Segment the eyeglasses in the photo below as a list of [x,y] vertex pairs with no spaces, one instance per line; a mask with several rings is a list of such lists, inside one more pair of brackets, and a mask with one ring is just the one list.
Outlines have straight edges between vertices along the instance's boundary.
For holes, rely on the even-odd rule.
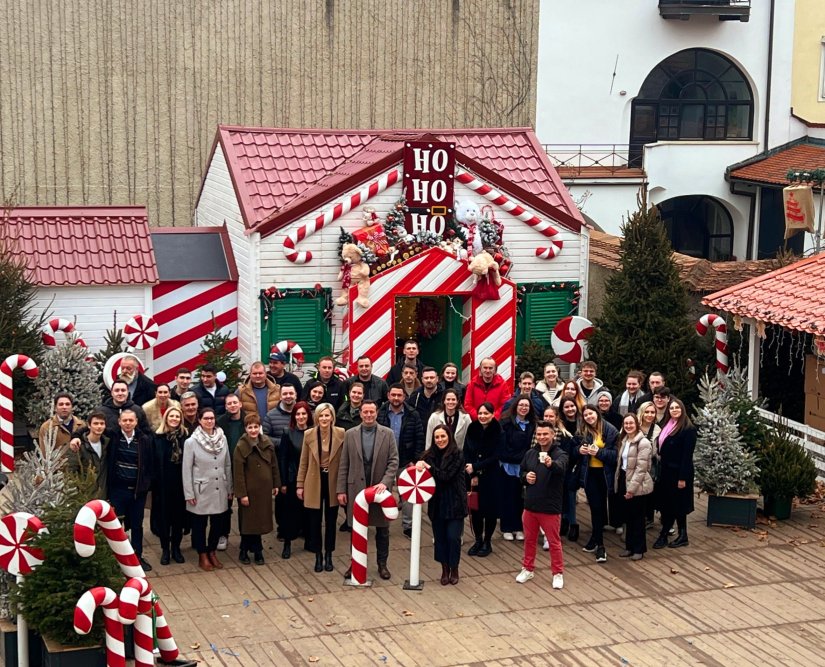
[[215,420],[215,417],[213,416],[204,416],[200,419],[205,421],[210,420]]

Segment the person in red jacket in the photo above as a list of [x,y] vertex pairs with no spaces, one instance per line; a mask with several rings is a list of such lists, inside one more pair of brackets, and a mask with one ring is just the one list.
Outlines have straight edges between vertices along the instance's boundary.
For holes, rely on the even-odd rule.
[[464,405],[466,411],[474,421],[477,417],[477,408],[487,401],[495,407],[494,417],[500,418],[503,406],[512,395],[512,387],[497,372],[497,364],[493,358],[483,358],[480,364],[478,374],[472,379],[465,392]]

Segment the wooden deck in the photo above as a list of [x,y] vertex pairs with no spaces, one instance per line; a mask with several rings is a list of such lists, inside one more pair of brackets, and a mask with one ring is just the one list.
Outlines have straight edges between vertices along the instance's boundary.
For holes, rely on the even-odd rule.
[[[432,560],[430,533],[426,518],[422,552],[423,592],[406,592],[401,587],[408,574],[410,542],[401,535],[400,520],[391,527],[390,582],[377,580],[370,590],[342,586],[349,535],[339,533],[335,573],[314,573],[314,555],[299,549],[289,561],[280,560],[281,545],[271,536],[265,538],[266,566],[237,564],[237,535],[221,557],[226,569],[206,574],[197,569],[192,549],[186,549],[187,564],[160,567],[156,539],[150,536],[146,556],[155,567],[150,575],[182,653],[207,665],[613,665],[821,665],[825,631],[825,505],[795,507],[791,521],[758,525],[755,531],[705,527],[705,501],[701,499],[689,523],[690,547],[649,552],[643,561],[631,563],[617,557],[621,541],[613,534],[607,534],[608,563],[600,565],[580,548],[587,536],[588,505],[579,502],[583,538],[578,546],[565,541],[565,590],[552,591],[546,552],[539,551],[535,579],[521,586],[513,580],[520,568],[521,544],[494,538],[494,553],[485,559],[462,557],[460,584],[443,587],[434,579],[441,569]],[[376,577],[371,554],[369,577]]]

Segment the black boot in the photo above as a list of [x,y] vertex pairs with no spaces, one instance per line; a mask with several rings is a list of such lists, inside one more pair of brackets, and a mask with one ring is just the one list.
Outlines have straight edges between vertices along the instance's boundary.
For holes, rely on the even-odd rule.
[[678,531],[678,535],[675,540],[668,544],[668,548],[676,548],[688,546],[689,542],[687,533],[686,529]]
[[323,557],[321,552],[316,553],[316,557],[314,569],[315,572],[323,572]]
[[250,564],[250,559],[247,551],[243,549],[241,549],[239,553],[239,557],[238,559],[240,563],[245,564]]
[[282,553],[282,559],[289,559],[291,556],[291,540],[285,540],[284,543]]
[[170,561],[170,553],[168,549],[163,549],[160,561],[160,564],[166,566],[164,565],[169,565]]
[[668,529],[663,528],[658,537],[652,546],[653,549],[660,549],[664,548],[668,546]]
[[567,536],[569,541],[574,542],[578,541],[580,531],[579,524],[575,523],[570,525]]
[[332,552],[326,552],[324,558],[324,570],[328,572],[333,572],[334,568],[332,557]]
[[468,550],[468,555],[473,556],[477,556],[483,545],[483,541],[481,537],[477,537],[474,543]]
[[487,557],[492,551],[491,541],[489,537],[483,541],[483,542],[476,555],[479,557]]
[[180,564],[185,563],[185,559],[183,555],[180,550],[180,545],[172,546],[171,554],[172,558],[176,563]]
[[441,586],[445,586],[449,584],[450,576],[450,568],[446,563],[442,563],[442,573],[440,579]]
[[560,536],[564,536],[568,534],[569,528],[569,521],[566,519],[561,519],[559,534]]

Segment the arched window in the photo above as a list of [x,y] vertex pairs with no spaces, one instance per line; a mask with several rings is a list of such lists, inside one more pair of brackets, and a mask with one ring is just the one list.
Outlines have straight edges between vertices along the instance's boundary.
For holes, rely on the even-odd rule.
[[720,141],[752,139],[753,113],[753,95],[747,80],[735,64],[723,55],[704,49],[688,49],[672,55],[657,65],[646,78],[632,106],[630,141],[632,166],[641,166],[642,145],[659,141],[694,140]]
[[691,256],[716,261],[730,260],[732,256],[732,243],[733,229],[731,217],[725,207],[713,198],[700,195],[692,195],[673,198],[658,205],[659,211],[673,247],[675,251]]

